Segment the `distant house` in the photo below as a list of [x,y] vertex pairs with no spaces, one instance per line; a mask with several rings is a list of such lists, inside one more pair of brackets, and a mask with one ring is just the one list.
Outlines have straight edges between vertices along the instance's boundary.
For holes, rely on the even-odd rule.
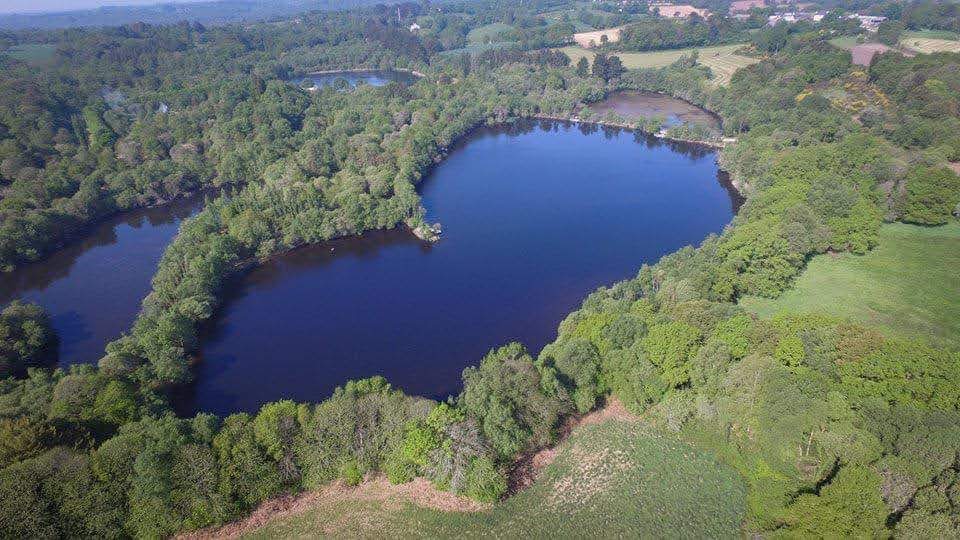
[[709,17],[709,11],[705,9],[696,8],[690,5],[660,4],[651,4],[650,9],[658,13],[661,17],[670,18],[687,18],[695,14],[703,18]]
[[409,30],[411,33],[415,33],[419,31],[421,28],[421,26],[415,22],[409,26]]
[[768,16],[768,25],[773,26],[780,22],[793,23],[803,21],[820,22],[825,16],[827,12],[787,12]]
[[860,23],[860,27],[870,32],[877,32],[880,23],[886,21],[886,17],[880,16],[874,16],[855,14],[850,14],[846,17],[853,19],[858,19]]
[[733,2],[732,2],[729,9],[730,13],[740,13],[747,12],[754,8],[762,9],[766,7],[766,3],[765,0],[738,0]]

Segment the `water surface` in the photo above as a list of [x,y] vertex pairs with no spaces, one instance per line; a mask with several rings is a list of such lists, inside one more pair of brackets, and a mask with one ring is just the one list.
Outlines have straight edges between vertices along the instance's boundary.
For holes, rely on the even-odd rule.
[[650,92],[621,91],[612,93],[603,101],[590,105],[590,109],[601,118],[609,112],[613,112],[628,120],[647,119],[658,117],[665,118],[667,126],[671,127],[683,124],[701,124],[716,130],[720,129],[720,119],[715,115],[690,103],[662,94]]
[[522,122],[511,126],[479,129],[459,145],[426,179],[421,190],[430,220],[443,223],[444,237],[435,245],[424,244],[405,231],[382,231],[302,249],[273,260],[236,280],[219,314],[207,330],[194,385],[177,401],[181,412],[207,411],[221,414],[258,409],[265,402],[281,399],[320,401],[348,379],[380,375],[409,393],[441,398],[459,391],[461,370],[477,363],[488,350],[517,339],[535,352],[555,337],[557,324],[595,288],[635,275],[641,265],[721,230],[732,217],[736,203],[719,175],[713,150],[635,135],[631,132],[551,122]]
[[198,211],[202,206],[204,197],[197,196],[176,201],[167,205],[124,213],[93,226],[83,238],[70,244],[42,260],[19,268],[11,273],[0,273],[0,304],[4,305],[17,298],[38,303],[45,308],[60,339],[60,366],[95,362],[102,357],[105,345],[130,329],[143,299],[150,292],[150,282],[163,251],[175,235],[182,220]]
[[361,83],[376,86],[384,86],[393,81],[403,85],[414,84],[419,78],[410,72],[391,70],[366,70],[364,71],[346,71],[309,74],[293,81],[300,86],[304,86],[305,81],[311,81],[314,88],[322,88],[326,86],[332,86],[355,87]]

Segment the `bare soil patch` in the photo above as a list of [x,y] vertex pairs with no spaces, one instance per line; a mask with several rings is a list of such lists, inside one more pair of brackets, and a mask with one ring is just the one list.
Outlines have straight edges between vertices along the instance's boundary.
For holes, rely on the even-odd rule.
[[611,28],[587,32],[577,33],[573,35],[574,41],[582,47],[589,48],[599,46],[603,43],[602,37],[606,35],[608,43],[614,43],[619,41],[621,36],[621,27]]
[[960,162],[952,162],[948,163],[949,168],[959,175],[960,175]]
[[892,49],[886,45],[878,43],[867,43],[855,45],[851,50],[853,63],[858,65],[869,66],[874,55],[888,51]]
[[197,540],[237,538],[246,533],[257,530],[273,520],[299,514],[319,504],[333,504],[344,501],[368,501],[381,502],[392,507],[399,507],[406,503],[446,512],[475,512],[488,509],[488,505],[447,492],[438,490],[426,479],[418,478],[408,483],[397,485],[391,484],[382,474],[367,479],[358,486],[350,486],[338,480],[318,491],[280,497],[264,502],[247,518],[218,528],[201,530],[178,536],[182,540]]

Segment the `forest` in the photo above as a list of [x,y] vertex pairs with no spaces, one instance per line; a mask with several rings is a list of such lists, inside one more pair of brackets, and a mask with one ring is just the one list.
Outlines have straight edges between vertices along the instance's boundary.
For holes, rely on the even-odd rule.
[[[711,71],[686,57],[667,67],[625,70],[612,45],[590,68],[548,49],[550,24],[536,15],[562,2],[491,2],[446,4],[419,35],[406,28],[424,14],[417,4],[299,15],[300,23],[128,25],[98,29],[36,30],[3,33],[4,45],[41,42],[54,46],[53,60],[37,64],[0,54],[0,265],[5,271],[36,260],[83,235],[89,225],[112,214],[201,192],[212,193],[202,212],[186,222],[161,259],[141,311],[129,332],[110,344],[98,364],[54,369],[58,343],[44,312],[34,304],[12,303],[0,313],[0,531],[3,537],[162,537],[230,522],[271,498],[318,488],[335,479],[354,485],[375,471],[397,484],[424,477],[438,488],[490,503],[506,496],[509,472],[519,456],[557,442],[564,421],[614,398],[655,425],[717,455],[747,483],[745,533],[763,536],[856,536],[951,537],[960,533],[960,352],[916,338],[891,338],[867,326],[818,315],[784,313],[767,320],[751,316],[736,301],[745,295],[776,297],[788,288],[815,254],[871,251],[885,221],[940,226],[960,214],[960,177],[948,166],[960,159],[960,53],[879,54],[867,69],[852,64],[850,54],[827,43],[830,32],[800,25],[755,51],[762,61],[735,73],[729,86],[710,85]],[[381,377],[346,382],[322,403],[268,403],[256,414],[176,416],[170,401],[189,380],[202,325],[216,313],[229,280],[271,255],[368,230],[425,224],[416,186],[457,140],[475,127],[541,115],[573,117],[615,89],[662,92],[698,104],[722,117],[724,135],[737,138],[719,157],[747,201],[725,231],[640,268],[635,276],[592,293],[560,324],[556,340],[537,352],[515,342],[496,348],[463,373],[463,391],[444,402],[406,395]],[[665,20],[639,24],[625,33],[623,51],[736,41],[748,30],[730,19],[685,22],[682,38],[664,37]],[[312,69],[403,68],[425,73],[417,84],[308,92],[287,81]],[[518,28],[513,47],[460,53],[470,29],[504,20]],[[899,14],[909,25],[932,15],[920,4]]]

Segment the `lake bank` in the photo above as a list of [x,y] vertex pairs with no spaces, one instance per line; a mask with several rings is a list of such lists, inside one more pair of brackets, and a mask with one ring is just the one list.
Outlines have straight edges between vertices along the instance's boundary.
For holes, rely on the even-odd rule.
[[440,398],[458,391],[462,368],[476,364],[489,348],[517,339],[535,351],[555,336],[556,326],[594,288],[631,275],[642,265],[686,244],[698,244],[709,232],[719,232],[732,216],[737,204],[717,169],[713,149],[671,142],[611,127],[524,119],[508,125],[478,128],[458,141],[422,183],[421,192],[428,220],[444,223],[444,238],[436,244],[423,243],[405,230],[371,231],[363,235],[300,248],[260,263],[233,280],[214,319],[205,327],[196,369],[196,382],[175,398],[181,413],[253,411],[265,402],[283,398],[318,402],[346,380],[381,375],[408,393]]

